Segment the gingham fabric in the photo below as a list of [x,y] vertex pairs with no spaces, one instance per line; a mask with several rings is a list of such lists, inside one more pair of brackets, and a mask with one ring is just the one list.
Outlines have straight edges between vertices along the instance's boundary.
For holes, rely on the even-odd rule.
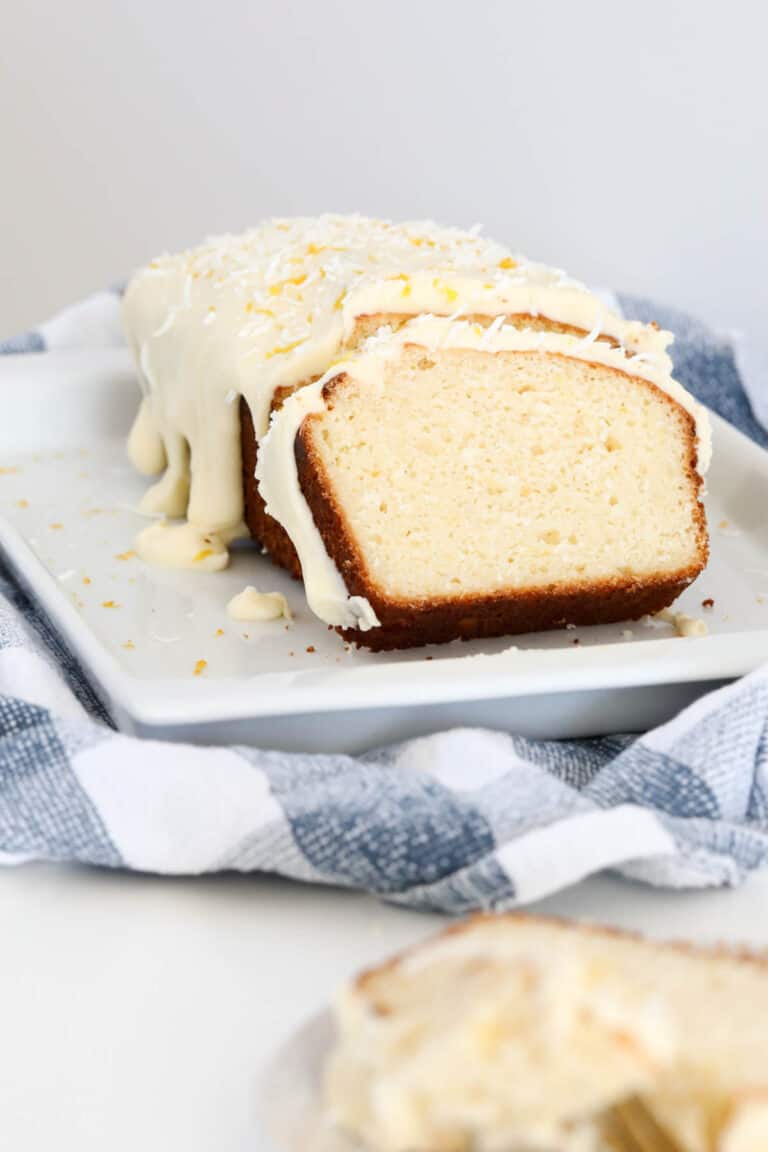
[[[364,888],[398,903],[455,912],[525,903],[608,867],[645,882],[672,887],[731,885],[768,860],[768,669],[701,699],[670,723],[637,739],[621,735],[591,740],[539,742],[487,730],[454,730],[358,756],[289,754],[246,747],[216,749],[138,740],[116,733],[63,644],[0,567],[0,860],[11,864],[39,858],[164,873],[197,873],[225,869],[274,872],[302,880]],[[638,299],[619,298],[625,314],[658,321],[676,332],[676,375],[694,394],[765,447],[768,437],[753,413],[766,410],[760,382],[744,374],[732,338],[718,337],[688,317]],[[121,341],[117,289],[88,299],[34,332],[0,346],[3,353],[41,355],[65,347],[101,347]]]

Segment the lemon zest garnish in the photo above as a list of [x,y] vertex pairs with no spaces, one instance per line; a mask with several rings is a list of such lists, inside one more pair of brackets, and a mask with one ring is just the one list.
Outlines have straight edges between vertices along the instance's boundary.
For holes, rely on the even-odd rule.
[[0,467],[0,475],[5,475],[18,474],[20,470],[18,467],[12,466],[10,467]]
[[122,648],[128,650],[132,650],[136,648],[134,642],[130,640],[122,644]]
[[213,550],[209,548],[199,551],[193,558],[193,562],[199,562],[205,559],[209,556],[213,554]]
[[58,522],[50,523],[48,527],[52,530],[63,530],[63,524]]
[[21,499],[17,501],[17,507],[22,508],[20,509],[25,509],[29,507],[29,501],[25,499]]
[[432,283],[433,287],[442,291],[449,302],[455,301],[458,297],[458,291],[455,289],[441,282],[440,278],[435,278]]
[[207,660],[201,659],[196,662],[193,674],[196,676],[200,676],[204,672],[207,667]]
[[285,285],[294,285],[298,286],[304,283],[308,277],[305,273],[299,276],[291,278],[287,278],[274,284],[269,287],[269,294],[273,296],[277,296],[281,294]]
[[346,294],[346,291],[343,291],[338,297],[334,303],[334,311],[338,311],[341,310]]
[[306,342],[306,338],[302,338],[291,343],[276,347],[269,352],[265,354],[265,359],[270,359],[277,355],[287,353],[293,350],[297,347]]
[[224,635],[224,629],[220,628],[218,628],[214,634],[216,637],[220,637]]
[[264,315],[274,319],[275,313],[272,309],[259,308],[250,300],[245,307],[245,311],[250,314]]
[[500,269],[509,270],[513,269],[517,267],[517,263],[509,257],[506,257],[499,261],[498,266]]
[[404,298],[410,297],[412,289],[410,282],[403,287],[400,295]]
[[119,604],[113,600],[107,600],[102,602],[101,607],[109,609],[114,609],[119,607]]
[[87,576],[83,576],[82,581],[83,584],[87,586],[91,584],[92,582],[91,578]]
[[125,561],[129,560],[137,554],[133,551],[129,550],[124,552],[116,554],[114,558],[120,561]]
[[318,246],[313,243],[309,243],[307,250],[307,255],[316,255],[325,251],[342,252],[348,251],[345,246],[331,245],[322,245]]

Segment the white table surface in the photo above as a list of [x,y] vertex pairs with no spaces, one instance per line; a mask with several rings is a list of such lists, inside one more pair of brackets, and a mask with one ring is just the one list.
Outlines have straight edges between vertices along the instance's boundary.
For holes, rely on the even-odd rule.
[[[356,970],[440,927],[442,918],[395,909],[362,895],[248,876],[172,880],[105,872],[33,865],[0,871],[0,1148],[5,1152],[265,1152],[267,1145],[258,1128],[257,1088],[259,1071],[278,1043],[309,1015],[325,1004],[340,981]],[[736,941],[756,947],[768,947],[768,872],[735,891],[665,894],[612,878],[593,879],[536,906],[540,910],[622,925],[669,937]]]

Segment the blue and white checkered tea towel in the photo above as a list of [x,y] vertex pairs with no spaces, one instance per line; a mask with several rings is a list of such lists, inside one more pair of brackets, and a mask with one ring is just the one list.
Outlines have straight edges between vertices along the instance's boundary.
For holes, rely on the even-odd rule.
[[[486,730],[455,730],[359,756],[286,754],[245,747],[218,749],[139,741],[114,732],[71,657],[17,588],[0,572],[0,860],[10,863],[34,859],[65,860],[163,873],[197,873],[221,869],[262,870],[309,881],[365,888],[403,904],[457,912],[529,901],[607,867],[654,884],[677,887],[733,884],[768,861],[768,668],[700,700],[673,721],[639,739],[623,736],[580,741],[538,742]],[[688,318],[638,300],[621,299],[625,313],[658,321],[676,332],[676,374],[694,394],[766,447],[768,436],[753,414],[731,340],[717,337]],[[0,350],[45,355],[47,349],[111,344],[120,340],[116,293],[102,293]],[[755,412],[765,411],[765,394],[751,393]]]

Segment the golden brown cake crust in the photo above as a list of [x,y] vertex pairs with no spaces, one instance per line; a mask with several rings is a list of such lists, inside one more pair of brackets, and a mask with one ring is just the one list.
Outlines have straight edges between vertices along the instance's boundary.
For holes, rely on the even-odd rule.
[[264,500],[261,496],[255,476],[258,453],[258,444],[250,409],[245,399],[241,397],[240,408],[243,484],[244,498],[244,519],[252,538],[266,550],[274,562],[286,569],[297,579],[301,579],[301,567],[294,547],[287,533],[275,519],[267,514]]
[[[443,643],[458,639],[489,638],[580,625],[614,623],[656,613],[671,604],[702,570],[708,559],[708,539],[704,509],[700,499],[702,481],[697,470],[696,428],[692,417],[662,391],[641,378],[626,376],[632,384],[653,390],[660,399],[674,407],[685,429],[687,444],[686,475],[696,494],[697,562],[672,573],[640,580],[624,577],[596,582],[574,582],[546,588],[518,589],[482,597],[463,596],[415,603],[390,599],[372,580],[312,442],[312,431],[321,416],[307,416],[298,432],[294,447],[300,485],[328,554],[342,576],[349,595],[364,597],[371,605],[382,626],[366,631],[337,629],[345,640],[379,651]],[[323,397],[328,403],[336,389],[343,388],[346,376],[342,373],[324,386]]]

